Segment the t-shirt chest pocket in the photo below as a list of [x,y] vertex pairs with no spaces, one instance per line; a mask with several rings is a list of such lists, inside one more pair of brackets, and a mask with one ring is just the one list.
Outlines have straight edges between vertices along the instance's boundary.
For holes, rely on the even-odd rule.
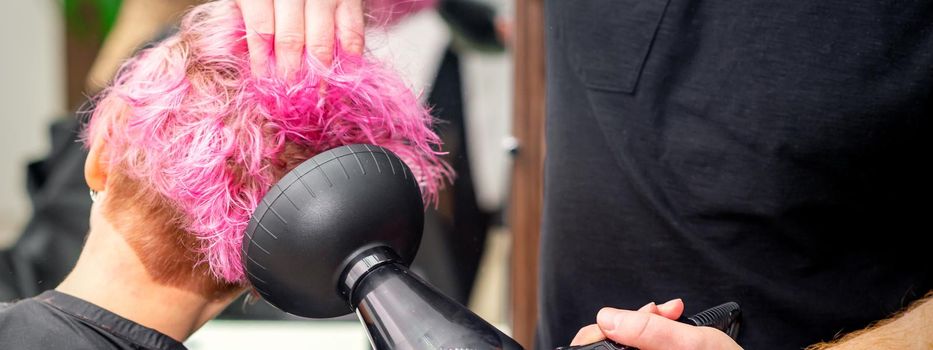
[[632,93],[635,89],[644,64],[669,0],[559,0],[563,9],[559,15],[562,19],[561,37],[567,50],[567,57],[576,72],[587,86],[594,89]]

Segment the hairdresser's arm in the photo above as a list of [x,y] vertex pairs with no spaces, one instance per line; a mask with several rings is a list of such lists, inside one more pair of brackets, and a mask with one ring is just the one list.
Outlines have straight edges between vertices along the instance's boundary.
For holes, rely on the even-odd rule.
[[866,329],[852,333],[835,342],[818,344],[810,347],[809,350],[857,350],[880,349],[933,349],[933,293],[929,293],[926,298],[916,302],[906,311],[892,318],[882,321],[875,325]]
[[573,340],[571,345],[584,345],[608,338],[616,342],[644,350],[669,349],[720,350],[725,349],[742,349],[728,335],[716,329],[708,327],[697,327],[674,321],[682,315],[684,304],[679,298],[660,305],[649,304],[636,311],[607,308],[600,310],[597,316],[597,323],[582,328]]
[[[342,50],[351,53],[361,54],[364,46],[364,24],[362,0],[235,0],[242,12],[247,32],[247,43],[250,54],[251,68],[256,76],[274,73],[284,77],[292,73],[299,67],[303,53],[310,54],[327,67],[331,64],[334,54],[335,39],[339,40]],[[270,60],[275,57],[275,73],[267,70],[272,67]],[[263,40],[263,37],[274,37],[273,41]]]

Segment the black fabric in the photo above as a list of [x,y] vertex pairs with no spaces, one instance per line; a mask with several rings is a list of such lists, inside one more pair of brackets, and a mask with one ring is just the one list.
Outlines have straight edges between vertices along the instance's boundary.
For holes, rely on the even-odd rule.
[[30,163],[27,169],[27,189],[33,205],[33,214],[18,241],[6,252],[0,252],[0,258],[6,257],[5,261],[0,261],[0,300],[9,300],[34,296],[47,289],[53,288],[61,282],[77,260],[87,232],[91,202],[83,171],[87,152],[77,140],[80,122],[76,116],[72,115],[54,122],[50,127],[51,149],[47,158]]
[[58,349],[92,350],[115,349],[186,349],[181,343],[161,333],[121,317],[97,306],[75,297],[52,290],[31,298],[22,300],[14,304],[0,306],[0,349],[9,350]]
[[745,315],[739,343],[749,349],[793,349],[863,327],[898,310],[933,288],[933,269],[927,248],[918,242],[932,231],[928,216],[932,174],[927,166],[933,98],[933,3],[926,1],[876,1],[579,0],[547,2],[547,150],[541,254],[538,349],[566,345],[580,327],[594,322],[600,306],[634,308],[683,296],[689,314],[731,299],[740,303]]
[[486,242],[487,232],[491,222],[491,215],[480,208],[477,202],[467,144],[459,54],[449,46],[444,54],[428,98],[428,105],[432,106],[432,115],[437,121],[436,129],[444,144],[444,159],[451,164],[456,175],[452,184],[442,191],[437,208],[429,207],[426,213],[425,228],[419,252],[412,265],[413,270],[446,295],[463,304],[468,304]]

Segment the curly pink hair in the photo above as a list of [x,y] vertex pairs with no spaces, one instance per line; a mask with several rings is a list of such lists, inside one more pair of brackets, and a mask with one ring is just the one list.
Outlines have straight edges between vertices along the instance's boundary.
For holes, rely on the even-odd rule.
[[245,282],[239,247],[252,210],[278,178],[301,161],[335,146],[356,143],[370,143],[388,148],[404,159],[418,178],[426,203],[435,202],[439,188],[451,174],[449,166],[439,159],[440,138],[431,130],[432,117],[398,76],[371,58],[341,52],[338,43],[333,66],[327,69],[308,56],[294,80],[287,82],[277,78],[254,78],[250,71],[244,26],[238,9],[232,1],[219,1],[196,6],[185,16],[176,34],[144,51],[124,65],[112,84],[100,97],[83,139],[106,144],[108,171],[121,174],[160,196],[175,212],[179,229],[196,237],[199,262],[206,262],[215,277],[229,283]]

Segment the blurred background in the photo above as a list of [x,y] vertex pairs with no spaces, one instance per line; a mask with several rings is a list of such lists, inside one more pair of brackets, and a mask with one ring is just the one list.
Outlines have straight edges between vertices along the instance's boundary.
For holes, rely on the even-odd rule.
[[14,126],[0,129],[0,144],[4,148],[0,155],[0,196],[6,200],[0,201],[0,244],[8,245],[17,237],[31,212],[25,185],[26,164],[45,155],[49,148],[49,140],[46,131],[53,119],[63,116],[66,110],[65,33],[61,6],[53,1],[33,1],[29,2],[3,1],[0,5],[0,41],[5,47],[4,54],[0,56],[0,103],[5,111],[0,115],[6,125]]
[[[0,58],[0,99],[4,128],[0,128],[0,226],[0,301],[29,297],[56,286],[75,263],[86,231],[90,202],[82,172],[85,153],[75,139],[82,120],[93,107],[87,100],[106,86],[121,63],[141,47],[169,34],[183,11],[201,1],[187,0],[39,0],[31,1],[0,1],[0,42],[6,48]],[[513,0],[441,0],[433,7],[405,14],[388,26],[371,28],[367,35],[367,50],[397,69],[440,121],[437,127],[458,177],[442,194],[439,206],[426,214],[425,236],[413,270],[447,294],[508,333],[510,328],[510,269],[512,236],[505,227],[513,156],[518,142],[512,137],[513,75],[511,44],[514,35]],[[249,304],[239,301],[191,338],[186,345],[193,349],[269,347],[268,339],[279,339],[273,348],[368,348],[368,342],[353,315],[337,320],[304,320],[278,312],[263,302]],[[530,265],[524,273],[534,274]]]

